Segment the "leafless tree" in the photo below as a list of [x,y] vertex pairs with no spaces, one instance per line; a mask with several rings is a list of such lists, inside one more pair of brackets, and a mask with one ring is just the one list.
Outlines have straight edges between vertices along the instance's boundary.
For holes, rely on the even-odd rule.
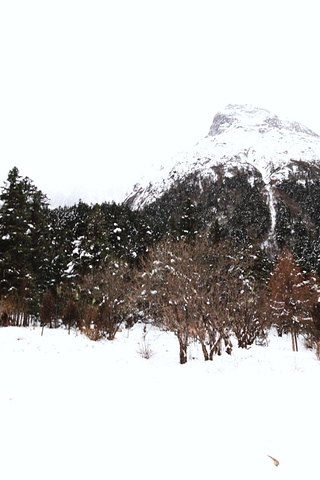
[[203,295],[204,300],[201,304],[201,313],[198,317],[197,327],[198,331],[198,338],[201,343],[205,358],[211,360],[214,354],[221,354],[223,346],[228,354],[232,352],[231,336],[233,332],[238,340],[238,347],[248,348],[267,326],[267,317],[264,312],[263,295],[264,282],[258,279],[257,268],[256,264],[258,256],[254,247],[250,245],[246,248],[235,247],[231,241],[225,240],[216,244],[212,245],[207,237],[203,237],[198,243],[196,248],[197,264],[202,264],[201,271],[206,279],[206,283]]
[[213,245],[208,236],[204,235],[197,238],[192,245],[192,252],[195,268],[195,274],[191,277],[194,284],[194,288],[197,293],[193,307],[195,311],[193,316],[194,320],[193,330],[196,338],[200,343],[205,360],[212,360],[214,355],[220,355],[224,347],[229,354],[232,350],[232,345],[230,339],[230,327],[226,313],[228,296],[226,295],[227,289],[227,279],[224,272],[225,260],[224,262],[225,249],[221,248],[218,244]]
[[96,338],[100,338],[106,336],[108,340],[113,340],[122,323],[126,318],[128,314],[128,304],[131,275],[130,267],[125,261],[115,261],[109,263],[103,270],[86,276],[81,286],[81,294],[85,304],[84,311],[83,320],[86,330],[90,329],[95,330]]
[[205,235],[190,241],[182,240],[175,242],[167,240],[155,246],[151,251],[148,259],[139,275],[138,288],[140,292],[138,296],[140,304],[147,309],[149,315],[154,318],[166,329],[173,332],[176,336],[179,344],[179,357],[182,364],[187,362],[187,351],[190,341],[196,340],[200,342],[205,360],[212,360],[214,354],[221,353],[223,342],[230,354],[231,344],[229,337],[230,329],[226,323],[225,304],[222,294],[222,283],[219,284],[219,272],[213,273],[211,245]]
[[78,326],[80,321],[81,316],[80,315],[80,311],[78,305],[75,301],[74,299],[69,299],[65,308],[63,315],[63,321],[68,328],[68,333],[70,334],[71,327],[76,326]]
[[179,354],[180,364],[187,363],[187,350],[191,335],[191,331],[196,322],[197,309],[195,305],[200,301],[201,294],[197,288],[199,274],[193,258],[194,247],[184,240],[177,242],[165,240],[152,248],[136,279],[135,302],[160,325],[167,330],[173,332],[177,338],[179,345]]
[[203,234],[190,241],[182,240],[175,242],[167,240],[154,246],[137,277],[135,297],[141,308],[165,328],[175,334],[179,342],[180,363],[187,362],[187,349],[190,342],[195,339],[200,342],[205,360],[212,360],[214,355],[232,351],[231,334],[235,333],[240,347],[248,347],[266,326],[266,317],[262,308],[262,283],[258,281],[255,274],[257,258],[254,248],[249,246],[247,250],[238,248],[225,238],[220,242],[212,242],[209,235]]

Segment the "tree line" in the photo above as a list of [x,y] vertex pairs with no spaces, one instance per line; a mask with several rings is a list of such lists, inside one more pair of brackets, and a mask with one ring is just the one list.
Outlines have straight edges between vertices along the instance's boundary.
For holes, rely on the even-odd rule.
[[18,168],[10,170],[0,196],[0,303],[1,325],[25,326],[36,323],[53,328],[64,324],[69,331],[76,327],[94,340],[105,337],[114,339],[121,324],[129,327],[138,321],[151,322],[163,329],[174,333],[178,341],[180,364],[187,361],[189,343],[196,340],[200,343],[204,360],[212,360],[215,355],[232,352],[232,337],[241,348],[247,348],[255,342],[266,342],[271,327],[275,327],[280,335],[290,332],[293,351],[298,349],[298,335],[304,335],[310,345],[319,348],[320,334],[319,280],[315,272],[304,270],[290,250],[285,247],[273,258],[257,243],[251,242],[238,243],[229,237],[216,218],[207,229],[196,230],[192,204],[187,203],[182,215],[170,232],[154,232],[143,212],[136,212],[125,206],[112,203],[90,205],[80,202],[72,207],[51,208],[45,195],[37,189],[29,178],[20,176]]
[[56,315],[61,317],[64,306],[70,298],[76,298],[81,279],[91,272],[97,272],[116,260],[126,261],[131,268],[138,262],[140,257],[152,240],[152,235],[142,215],[116,203],[108,203],[89,205],[81,201],[70,207],[50,208],[46,195],[38,189],[28,177],[21,177],[16,167],[9,172],[7,180],[1,190],[0,199],[0,296],[2,304],[10,305],[11,321],[14,325],[27,325],[35,318],[39,317],[42,298],[47,290],[51,292],[56,302]]

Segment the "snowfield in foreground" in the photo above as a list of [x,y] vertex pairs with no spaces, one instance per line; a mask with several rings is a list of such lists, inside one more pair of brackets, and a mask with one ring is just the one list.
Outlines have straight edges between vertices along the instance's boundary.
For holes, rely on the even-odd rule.
[[[178,362],[178,346],[173,335],[148,327],[146,341],[153,354],[148,361],[138,352],[143,348],[143,327],[137,324],[133,329],[120,332],[115,341],[92,342],[84,336],[63,330],[45,330],[41,337],[41,329],[0,328],[1,383],[0,396],[1,431],[0,438],[0,478],[5,480],[16,479],[135,479],[139,480],[152,479],[172,480],[193,479],[311,479],[320,476],[318,437],[320,430],[319,406],[320,394],[320,365],[313,352],[306,350],[301,343],[299,353],[291,352],[291,338],[272,335],[268,347],[254,346],[248,350],[234,349],[232,356],[224,355],[211,362],[203,362],[200,349],[195,343],[190,349],[190,360],[182,367]],[[281,463],[276,467],[268,455],[277,459]]]

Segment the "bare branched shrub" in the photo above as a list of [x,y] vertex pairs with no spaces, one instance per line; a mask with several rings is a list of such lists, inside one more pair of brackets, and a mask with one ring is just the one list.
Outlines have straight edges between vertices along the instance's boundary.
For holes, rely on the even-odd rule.
[[222,306],[218,306],[211,290],[214,278],[211,270],[209,250],[209,244],[206,238],[200,237],[191,241],[181,240],[177,242],[167,240],[155,246],[151,251],[137,278],[135,296],[137,304],[153,318],[157,324],[174,333],[178,340],[180,364],[187,363],[187,351],[189,343],[196,338],[201,344],[205,360],[212,359],[213,355],[221,351],[223,341],[230,348],[231,344],[228,338],[229,330],[226,324]]
[[90,305],[85,308],[83,314],[80,328],[82,333],[84,333],[89,339],[93,341],[97,341],[102,339],[106,336],[105,332],[100,330],[97,320],[98,312],[96,307]]
[[14,309],[13,305],[9,299],[1,299],[0,302],[0,326],[5,327],[11,325],[12,317],[12,313]]
[[202,237],[198,237],[192,245],[192,252],[193,264],[195,269],[192,276],[193,289],[196,293],[192,306],[193,312],[193,320],[192,331],[196,340],[200,342],[203,354],[205,360],[213,360],[213,356],[217,354],[220,355],[224,349],[229,354],[232,350],[232,345],[230,339],[230,326],[227,321],[226,312],[225,279],[223,275],[224,256],[222,256],[218,245],[213,246],[210,240],[206,235]]
[[55,313],[55,300],[50,290],[47,290],[43,296],[40,311],[40,316],[42,328],[42,330],[41,334],[43,335],[44,326],[49,325],[51,329],[52,328],[52,324]]
[[201,344],[205,359],[212,359],[215,354],[220,355],[224,349],[229,355],[232,351],[231,334],[234,333],[238,341],[238,346],[245,349],[252,344],[262,330],[267,330],[267,318],[263,310],[262,293],[265,279],[260,277],[256,263],[259,253],[250,244],[246,249],[237,248],[230,242],[226,240],[214,245],[210,244],[207,238],[202,238],[197,244],[196,252],[197,264],[202,265],[201,270],[202,277],[206,278],[206,284],[202,296],[204,301],[199,305],[200,309],[198,313],[196,326],[198,333],[198,338]]
[[139,347],[138,352],[142,358],[146,359],[150,359],[154,354],[154,353],[151,348],[151,346],[149,342],[146,337],[147,337],[147,328],[148,327],[144,326],[142,338],[140,343],[139,341]]
[[288,249],[284,249],[278,259],[268,285],[270,301],[269,299],[270,312],[280,335],[283,333],[291,333],[293,351],[298,351],[298,336],[303,330],[305,323],[309,322],[310,298],[310,286],[293,255]]
[[262,291],[267,279],[258,269],[259,251],[250,245],[247,249],[236,247],[225,239],[213,243],[209,235],[204,234],[188,241],[184,240],[174,241],[166,240],[154,246],[138,274],[135,282],[134,299],[139,308],[148,314],[157,324],[174,333],[178,340],[180,363],[186,363],[188,344],[195,339],[200,342],[203,354],[205,360],[212,360],[214,356],[225,352],[230,354],[232,350],[231,334],[235,333],[240,347],[247,348],[263,330],[267,331],[268,323],[262,307]]
[[77,304],[74,299],[69,299],[69,300],[65,308],[63,315],[63,320],[64,324],[68,327],[68,332],[70,335],[70,331],[72,327],[78,327],[80,324],[80,313],[79,308]]
[[150,250],[148,259],[145,262],[137,276],[134,300],[150,317],[154,318],[155,322],[163,328],[171,331],[176,335],[179,345],[179,351],[180,363],[183,364],[187,362],[187,351],[190,335],[190,328],[194,323],[194,310],[192,305],[197,295],[191,278],[194,274],[194,267],[190,252],[190,247],[185,241],[175,242],[165,241],[156,245]]
[[120,262],[110,262],[104,269],[86,276],[81,286],[82,300],[85,304],[82,329],[86,331],[88,335],[97,339],[105,337],[109,340],[113,340],[121,325],[126,319],[129,313],[128,306],[131,272],[127,263],[118,261]]

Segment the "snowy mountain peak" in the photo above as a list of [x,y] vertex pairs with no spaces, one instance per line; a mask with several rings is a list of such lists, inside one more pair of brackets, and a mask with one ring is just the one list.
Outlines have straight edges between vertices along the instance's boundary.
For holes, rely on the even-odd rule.
[[306,162],[320,170],[320,136],[300,123],[283,119],[265,109],[255,107],[248,105],[228,105],[224,110],[216,114],[211,125],[208,135],[198,142],[190,152],[177,154],[173,159],[172,166],[160,169],[153,178],[145,179],[135,186],[133,192],[126,198],[126,203],[134,208],[140,208],[151,203],[160,197],[173,186],[190,174],[197,173],[202,178],[215,176],[215,171],[218,166],[223,169],[226,176],[231,176],[234,169],[242,168],[255,171],[262,179],[266,185],[288,177],[289,173],[296,170],[299,162]]
[[255,107],[248,105],[229,104],[224,111],[216,114],[214,118],[208,134],[210,136],[218,135],[225,132],[231,128],[244,128],[248,131],[256,129],[262,134],[271,129],[286,130],[290,132],[295,132],[320,137],[318,135],[308,128],[298,122],[281,119],[276,115],[265,109]]

